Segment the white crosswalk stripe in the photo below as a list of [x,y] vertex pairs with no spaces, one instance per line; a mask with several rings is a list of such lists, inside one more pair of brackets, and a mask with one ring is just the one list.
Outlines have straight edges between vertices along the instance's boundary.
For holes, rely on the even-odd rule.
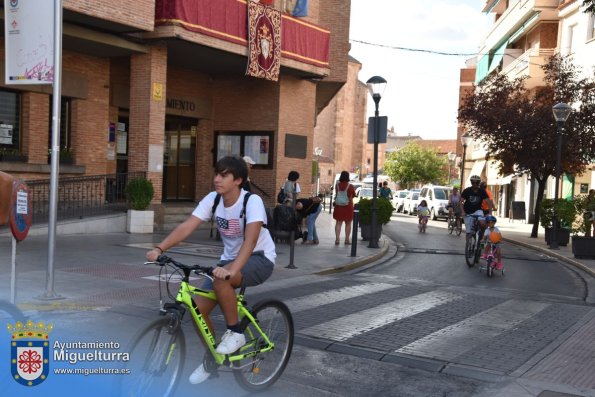
[[457,323],[439,330],[399,349],[396,352],[431,358],[437,358],[445,360],[451,360],[481,344],[508,329],[512,328],[548,307],[548,303],[531,301],[509,300]]
[[292,313],[296,313],[302,311],[348,299],[393,288],[398,288],[399,285],[380,283],[367,283],[362,285],[350,286],[341,288],[292,299],[285,301]]
[[299,331],[302,334],[338,341],[344,341],[356,335],[381,327],[385,325],[414,315],[430,309],[436,306],[448,303],[463,298],[459,295],[454,293],[443,291],[433,291],[389,302],[375,307],[325,322]]

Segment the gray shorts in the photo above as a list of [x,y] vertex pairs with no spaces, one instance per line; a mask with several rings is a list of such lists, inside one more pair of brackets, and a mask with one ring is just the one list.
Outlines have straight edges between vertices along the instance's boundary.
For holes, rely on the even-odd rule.
[[[247,287],[261,284],[269,278],[273,272],[274,264],[265,256],[263,251],[255,251],[249,258],[247,262],[241,270],[242,276],[243,276],[242,285]],[[211,290],[213,289],[212,280],[206,278],[201,288]],[[223,266],[233,261],[231,260],[223,260],[216,266]]]

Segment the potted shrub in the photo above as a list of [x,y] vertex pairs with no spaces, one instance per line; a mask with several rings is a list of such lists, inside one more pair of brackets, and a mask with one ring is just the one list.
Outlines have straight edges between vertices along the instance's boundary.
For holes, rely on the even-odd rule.
[[134,178],[129,181],[125,189],[127,203],[129,208],[127,216],[127,232],[132,233],[153,233],[154,211],[148,209],[152,200],[154,195],[154,191],[152,182],[145,178]]
[[[361,198],[358,204],[359,208],[359,222],[361,229],[361,235],[363,240],[368,240],[372,234],[371,217],[372,219],[372,199],[365,198]],[[381,197],[377,197],[377,217],[378,223],[375,235],[378,239],[380,237],[382,230],[382,225],[386,224],[390,221],[393,211],[395,210],[390,201]]]
[[[577,214],[575,204],[573,200],[569,200],[559,199],[556,208],[556,212],[558,219],[557,241],[560,246],[566,246],[570,240],[570,233]],[[548,245],[552,238],[553,232],[554,200],[552,199],[544,199],[540,204],[540,224],[545,230],[545,240]]]
[[10,148],[0,148],[0,161],[11,162],[27,162],[27,156],[23,155],[18,149]]
[[591,217],[595,208],[595,198],[590,199],[588,195],[582,195],[574,198],[577,214],[576,221],[573,228],[572,245],[572,251],[576,259],[595,259],[595,237],[591,233],[592,227],[591,222]]
[[[74,164],[74,158],[72,150],[69,148],[61,147],[59,153],[59,163],[62,164],[66,165],[70,165]],[[51,153],[52,155],[51,149],[48,149],[48,164],[52,163],[51,162]]]

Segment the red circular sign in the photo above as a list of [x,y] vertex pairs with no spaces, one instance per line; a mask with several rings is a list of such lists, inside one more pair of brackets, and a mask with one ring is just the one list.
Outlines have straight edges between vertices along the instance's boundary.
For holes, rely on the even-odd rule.
[[27,235],[32,222],[32,208],[27,185],[22,181],[15,181],[13,184],[13,190],[11,198],[11,206],[9,216],[9,224],[14,238],[18,241],[24,240]]

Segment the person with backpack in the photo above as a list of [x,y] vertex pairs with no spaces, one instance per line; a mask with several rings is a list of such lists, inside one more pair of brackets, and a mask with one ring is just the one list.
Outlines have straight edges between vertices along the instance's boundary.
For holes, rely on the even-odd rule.
[[[214,330],[209,315],[216,305],[219,304],[228,328],[217,347],[216,351],[221,354],[231,354],[247,343],[239,323],[235,289],[241,286],[252,286],[260,284],[267,280],[272,273],[276,256],[275,245],[267,229],[263,227],[267,221],[267,214],[261,198],[255,194],[251,194],[241,188],[246,180],[248,174],[247,165],[241,157],[228,156],[220,159],[216,164],[214,180],[215,190],[204,197],[190,216],[150,251],[146,255],[147,260],[155,261],[157,257],[186,239],[200,225],[210,220],[214,212],[217,228],[222,238],[224,249],[219,262],[213,271],[213,281],[207,280],[201,288],[213,289],[217,297],[217,301],[195,296],[194,300],[213,334]],[[194,385],[209,379],[210,374],[202,363],[190,376],[189,381]],[[218,196],[220,201],[215,205]],[[244,198],[249,194],[248,201]]]
[[278,195],[277,200],[279,204],[283,204],[291,206],[294,194],[295,192],[296,198],[301,191],[300,186],[297,181],[301,175],[296,171],[290,171],[286,180]]
[[336,221],[335,228],[335,234],[336,236],[335,245],[340,245],[340,236],[343,223],[345,223],[345,245],[351,244],[350,236],[351,234],[351,227],[353,219],[353,199],[355,196],[355,188],[349,183],[350,179],[349,171],[342,171],[335,187],[335,191],[336,193],[334,203],[333,217]]

